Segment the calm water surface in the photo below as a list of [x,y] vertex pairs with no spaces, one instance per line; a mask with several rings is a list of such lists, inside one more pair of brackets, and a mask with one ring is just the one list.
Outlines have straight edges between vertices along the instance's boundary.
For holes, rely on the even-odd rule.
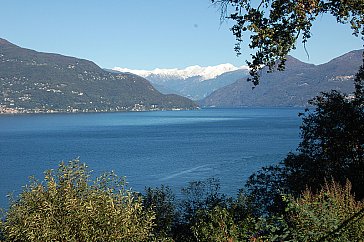
[[200,180],[211,177],[216,177],[220,179],[223,192],[234,196],[250,174],[265,165],[280,161],[289,152],[295,150],[299,141],[299,126],[301,121],[297,114],[303,110],[294,108],[252,109],[207,109],[192,111],[125,113],[62,114],[0,116],[0,207],[7,207],[6,196],[9,192],[18,193],[31,175],[41,178],[44,170],[56,168],[60,161],[67,161],[78,157],[90,167],[96,176],[102,172],[113,170],[119,175],[126,176],[130,187],[138,191],[143,191],[145,186],[170,185],[176,192],[191,180]]

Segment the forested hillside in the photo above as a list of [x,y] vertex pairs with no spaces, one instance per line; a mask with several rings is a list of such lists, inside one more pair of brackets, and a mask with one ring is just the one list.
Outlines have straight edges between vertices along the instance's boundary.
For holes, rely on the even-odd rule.
[[134,111],[174,109],[191,109],[196,107],[195,103],[186,98],[175,95],[164,95],[157,91],[146,79],[130,74],[113,74],[102,69],[91,61],[54,54],[42,53],[22,48],[0,38],[0,112],[91,112],[114,111]]

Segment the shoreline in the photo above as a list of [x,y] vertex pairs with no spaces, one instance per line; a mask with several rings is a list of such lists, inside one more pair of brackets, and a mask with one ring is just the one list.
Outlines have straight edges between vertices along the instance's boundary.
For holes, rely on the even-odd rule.
[[3,110],[5,109],[0,110],[0,116],[5,115],[3,116],[12,115],[17,115],[38,114],[75,114],[80,113],[78,114],[93,113],[112,113],[143,112],[165,111],[181,111],[198,110],[202,108],[198,107],[195,107],[197,108],[171,108],[149,109],[145,109],[141,110],[137,109],[123,110],[27,110],[21,111],[14,109],[9,109]]

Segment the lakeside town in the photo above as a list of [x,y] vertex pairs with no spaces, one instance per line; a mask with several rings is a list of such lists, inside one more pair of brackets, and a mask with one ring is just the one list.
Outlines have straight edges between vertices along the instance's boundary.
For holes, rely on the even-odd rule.
[[135,104],[134,106],[130,108],[126,107],[117,108],[97,109],[99,108],[89,109],[81,109],[70,107],[66,109],[50,109],[46,108],[42,109],[38,108],[34,109],[26,109],[18,107],[11,108],[7,107],[4,105],[0,105],[0,115],[3,114],[33,114],[56,113],[91,113],[114,112],[133,112],[156,111],[168,111],[166,110],[177,111],[184,110],[186,109],[176,108],[169,109],[163,108],[159,108],[158,105],[152,105],[149,107],[144,106],[146,105],[139,104]]

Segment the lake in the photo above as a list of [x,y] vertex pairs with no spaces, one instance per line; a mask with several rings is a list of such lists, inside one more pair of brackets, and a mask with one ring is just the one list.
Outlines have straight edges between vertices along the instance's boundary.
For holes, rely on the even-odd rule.
[[299,128],[301,121],[297,114],[303,109],[295,108],[244,108],[240,109],[207,109],[188,111],[177,111],[110,113],[62,114],[10,115],[0,115],[0,207],[7,207],[6,195],[10,192],[18,193],[27,182],[29,176],[34,175],[41,179],[45,170],[56,169],[60,161],[66,161],[79,157],[82,162],[86,162],[95,175],[114,170],[119,176],[124,176],[132,189],[142,192],[146,186],[170,185],[177,192],[190,181],[215,177],[220,179],[222,192],[234,196],[253,172],[266,165],[276,163],[283,159],[289,151],[295,151],[299,141]]

